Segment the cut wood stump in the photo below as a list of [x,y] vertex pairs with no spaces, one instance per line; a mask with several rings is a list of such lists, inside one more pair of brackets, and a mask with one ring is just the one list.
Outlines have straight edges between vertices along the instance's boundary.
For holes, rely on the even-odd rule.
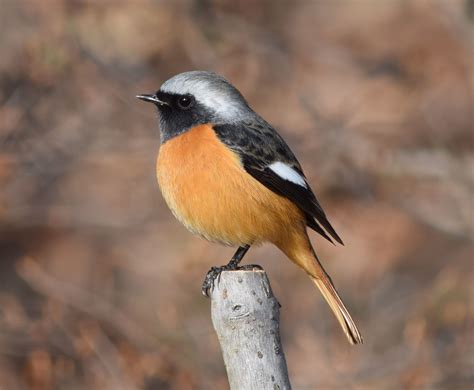
[[223,271],[211,294],[211,301],[212,321],[220,343],[231,390],[278,389],[291,389],[286,362],[280,339],[279,324],[279,310],[280,306],[273,294],[266,274],[264,270],[242,271]]

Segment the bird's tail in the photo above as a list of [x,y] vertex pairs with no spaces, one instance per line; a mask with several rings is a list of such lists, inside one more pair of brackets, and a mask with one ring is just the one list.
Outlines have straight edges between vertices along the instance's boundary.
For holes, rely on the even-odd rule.
[[[329,275],[327,274],[310,244],[308,239],[304,245],[295,245],[288,252],[288,247],[282,249],[290,258],[294,262],[304,269],[318,288],[333,312],[351,344],[359,344],[363,343],[362,337],[354,321],[346,308],[335,287]],[[294,251],[295,247],[298,250]]]
[[317,258],[315,259],[318,262],[322,272],[316,276],[310,275],[310,277],[320,291],[336,317],[348,339],[351,344],[359,344],[363,343],[362,337],[354,321],[345,306],[329,276],[322,267]]

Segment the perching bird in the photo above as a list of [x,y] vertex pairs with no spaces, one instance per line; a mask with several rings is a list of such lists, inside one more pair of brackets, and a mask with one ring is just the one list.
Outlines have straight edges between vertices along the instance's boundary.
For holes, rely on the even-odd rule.
[[214,73],[203,71],[192,71],[179,74],[166,81],[156,93],[137,95],[139,99],[156,104],[160,115],[160,130],[161,145],[157,160],[157,177],[164,199],[175,216],[180,221],[191,231],[211,241],[239,248],[227,265],[211,268],[203,285],[203,291],[206,295],[221,271],[239,269],[239,263],[251,245],[269,242],[277,246],[291,260],[305,271],[320,290],[352,344],[363,343],[360,333],[313,249],[307,234],[306,225],[332,242],[331,238],[342,244],[342,240],[335,231],[310,187],[299,163],[286,143],[271,125],[251,109],[239,91],[222,77]]

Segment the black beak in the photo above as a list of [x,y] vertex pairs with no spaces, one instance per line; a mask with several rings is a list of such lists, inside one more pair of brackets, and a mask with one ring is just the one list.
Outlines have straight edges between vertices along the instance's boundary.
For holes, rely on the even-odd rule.
[[158,99],[156,95],[157,94],[141,94],[136,96],[139,99],[148,102],[154,103],[154,104],[162,106],[163,105],[169,105],[169,104],[165,102]]

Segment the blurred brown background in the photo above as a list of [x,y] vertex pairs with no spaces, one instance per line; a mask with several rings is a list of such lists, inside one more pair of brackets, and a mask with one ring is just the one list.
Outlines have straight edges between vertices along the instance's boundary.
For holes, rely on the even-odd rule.
[[209,302],[200,295],[201,281],[210,266],[227,262],[233,251],[195,238],[176,222],[166,207],[155,182],[154,164],[159,142],[156,113],[133,96],[155,90],[169,77],[184,70],[207,69],[221,73],[239,88],[254,108],[276,127],[296,153],[346,247],[334,247],[313,234],[313,241],[365,337],[365,345],[351,348],[311,281],[269,245],[251,251],[245,261],[262,263],[282,304],[282,336],[294,389],[469,389],[474,385],[473,317],[473,86],[473,0],[231,1],[214,0],[156,1],[0,0],[0,389],[226,389],[227,383],[220,351],[211,323]]

